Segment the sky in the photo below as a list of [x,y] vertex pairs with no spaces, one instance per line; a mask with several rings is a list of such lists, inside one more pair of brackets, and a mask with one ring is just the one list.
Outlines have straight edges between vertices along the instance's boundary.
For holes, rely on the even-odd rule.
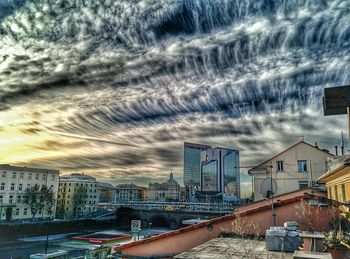
[[183,158],[183,142],[191,142],[240,149],[242,172],[302,139],[334,152],[334,145],[340,145],[341,130],[347,136],[346,116],[323,116],[322,100],[323,88],[348,84],[350,80],[350,2],[346,0],[288,1],[250,0],[185,0],[179,1],[157,0],[103,0],[50,0],[0,0],[0,163],[59,169],[62,173],[83,172],[114,184],[133,182],[142,185],[165,180],[171,171],[182,184]]

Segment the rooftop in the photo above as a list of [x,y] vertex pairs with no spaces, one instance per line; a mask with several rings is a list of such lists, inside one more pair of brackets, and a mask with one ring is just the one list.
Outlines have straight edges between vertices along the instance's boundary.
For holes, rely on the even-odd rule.
[[0,164],[0,170],[9,170],[13,171],[28,172],[45,173],[50,173],[59,174],[59,170],[49,169],[39,168],[35,168],[23,166],[24,167],[18,166],[14,166],[7,164]]
[[175,256],[174,258],[181,259],[194,259],[198,258],[205,259],[225,259],[230,258],[234,259],[249,258],[265,258],[278,259],[282,258],[289,259],[293,258],[293,253],[286,253],[267,251],[265,248],[265,240],[260,240],[248,239],[229,237],[222,238],[218,237],[220,238],[215,238],[207,242]]

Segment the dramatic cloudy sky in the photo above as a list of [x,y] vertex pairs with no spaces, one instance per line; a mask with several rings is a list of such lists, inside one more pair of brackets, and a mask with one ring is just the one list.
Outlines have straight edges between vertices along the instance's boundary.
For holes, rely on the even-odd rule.
[[254,165],[299,140],[302,135],[307,141],[332,150],[340,141],[340,131],[347,133],[346,116],[324,117],[322,113],[323,88],[350,83],[350,0],[281,1],[259,0],[116,0],[0,0],[0,163],[57,168],[64,173],[85,172],[104,180],[113,179],[112,183],[133,182],[141,184],[165,179],[171,169],[182,183],[183,141],[240,149],[242,165]]

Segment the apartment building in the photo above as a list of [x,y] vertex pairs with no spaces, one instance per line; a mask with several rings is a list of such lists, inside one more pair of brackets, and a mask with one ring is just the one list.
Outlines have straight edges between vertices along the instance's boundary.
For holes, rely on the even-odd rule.
[[262,184],[265,179],[270,179],[272,172],[272,178],[277,182],[277,189],[274,195],[279,195],[290,192],[309,187],[315,184],[317,179],[327,171],[327,162],[332,155],[329,151],[310,144],[303,141],[300,141],[258,165],[249,170],[248,172],[253,178],[253,185],[254,201],[257,201],[266,198],[262,192],[261,188]]
[[[39,187],[46,186],[53,191],[55,200],[57,200],[59,174],[59,170],[12,166],[8,164],[2,164],[0,167],[0,220],[7,220],[5,221],[18,220],[31,219],[32,217],[31,211],[28,205],[24,204],[23,196],[26,189],[38,185]],[[55,207],[53,208],[47,208],[38,211],[34,218],[47,218],[55,216]]]
[[65,218],[80,217],[91,213],[96,211],[97,206],[99,199],[99,187],[98,183],[95,178],[88,175],[75,173],[73,174],[59,177],[59,185],[58,192],[56,209],[56,213],[57,217],[61,218]]
[[148,199],[151,201],[158,201],[167,202],[165,201],[173,202],[180,201],[181,194],[181,190],[182,190],[178,182],[174,179],[173,174],[174,173],[170,173],[170,176],[168,180],[162,183],[149,183],[149,186],[148,190],[149,195]]
[[113,194],[113,200],[115,203],[120,202],[137,201],[141,201],[144,199],[145,195],[144,187],[140,187],[132,183],[130,184],[121,184],[114,187]]

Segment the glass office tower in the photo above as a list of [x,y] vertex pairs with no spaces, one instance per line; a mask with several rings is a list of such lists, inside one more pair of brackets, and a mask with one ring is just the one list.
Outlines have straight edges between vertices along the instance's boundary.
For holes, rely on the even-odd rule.
[[240,196],[240,187],[239,176],[240,172],[239,167],[239,154],[238,150],[228,150],[226,155],[223,156],[223,189],[225,194],[236,196]]
[[195,186],[199,187],[200,186],[200,182],[201,174],[200,176],[201,168],[201,157],[200,159],[201,152],[211,148],[210,146],[185,142],[184,145],[184,185],[187,186]]
[[201,186],[200,190],[204,192],[210,191],[220,193],[222,193],[224,197],[234,196],[239,197],[240,193],[239,170],[239,151],[231,149],[223,148],[214,148],[212,149],[207,149],[206,151],[202,151],[201,156]]
[[202,191],[211,192],[217,192],[219,191],[218,178],[219,177],[218,170],[218,161],[216,160],[212,160],[202,165],[202,174],[201,189]]

